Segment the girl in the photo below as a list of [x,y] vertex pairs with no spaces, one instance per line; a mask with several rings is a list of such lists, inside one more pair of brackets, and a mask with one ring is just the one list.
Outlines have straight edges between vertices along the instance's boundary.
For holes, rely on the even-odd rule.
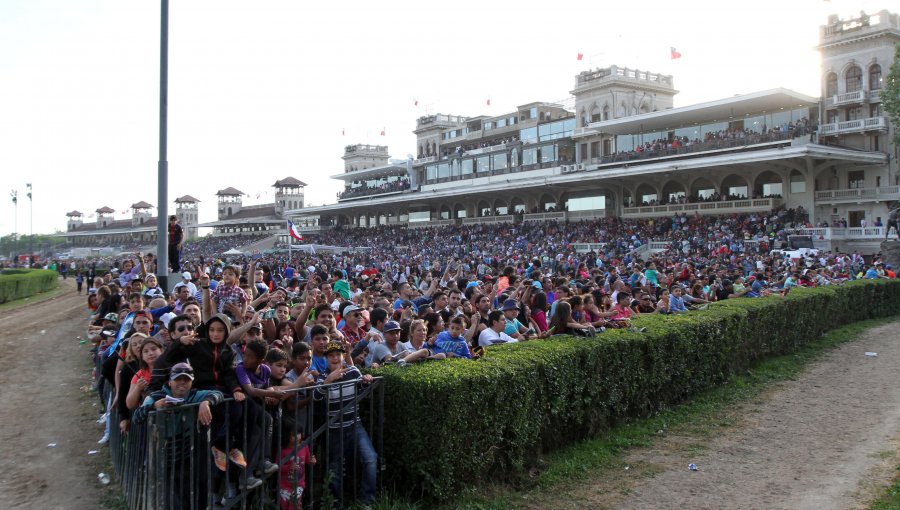
[[546,317],[547,301],[547,295],[543,292],[540,291],[532,295],[531,302],[531,318],[537,326],[540,332],[542,333],[547,331],[549,327]]
[[574,331],[584,328],[584,325],[574,321],[572,317],[572,309],[570,304],[566,301],[560,301],[556,306],[556,312],[551,321],[548,332],[553,335],[574,334]]
[[302,436],[294,421],[287,417],[282,421],[281,450],[278,460],[280,465],[278,498],[280,510],[298,510],[302,508],[302,497],[306,484],[306,467],[316,464],[316,458],[310,452],[308,445],[302,443]]
[[[126,397],[126,406],[130,411],[136,408],[142,403],[144,391],[150,383],[154,363],[158,357],[162,354],[163,348],[162,342],[156,338],[152,337],[147,337],[141,342],[139,348],[139,369],[131,379],[131,385]],[[138,335],[134,334],[131,339]]]
[[122,349],[116,366],[115,385],[116,390],[114,399],[119,413],[119,426],[122,434],[127,434],[130,424],[131,409],[138,406],[128,408],[126,398],[131,388],[131,382],[140,368],[141,352],[141,347],[144,341],[149,338],[146,334],[137,332],[131,335]]

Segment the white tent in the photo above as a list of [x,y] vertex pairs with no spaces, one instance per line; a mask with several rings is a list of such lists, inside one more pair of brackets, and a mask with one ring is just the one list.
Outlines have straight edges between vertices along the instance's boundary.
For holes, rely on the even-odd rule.
[[243,252],[234,248],[231,249],[223,253],[223,255],[243,255]]

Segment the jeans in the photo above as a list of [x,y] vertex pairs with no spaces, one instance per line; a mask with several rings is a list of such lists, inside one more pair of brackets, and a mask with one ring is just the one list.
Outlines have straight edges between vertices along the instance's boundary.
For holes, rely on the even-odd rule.
[[331,477],[330,489],[338,501],[342,501],[344,461],[348,460],[347,469],[351,476],[355,473],[357,461],[361,465],[362,471],[359,499],[363,504],[372,504],[375,499],[377,468],[377,455],[367,432],[359,421],[353,425],[339,429],[331,429],[328,433],[328,470]]

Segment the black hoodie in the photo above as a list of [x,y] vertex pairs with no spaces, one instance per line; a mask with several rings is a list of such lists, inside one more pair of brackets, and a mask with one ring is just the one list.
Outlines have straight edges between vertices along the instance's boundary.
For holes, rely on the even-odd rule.
[[231,332],[231,321],[225,314],[217,314],[206,321],[205,325],[207,332],[210,324],[215,321],[221,322],[225,327],[225,337],[219,344],[213,344],[208,337],[198,339],[193,345],[185,345],[180,342],[174,342],[166,352],[166,362],[172,365],[187,360],[193,368],[195,377],[193,387],[197,389],[221,389],[228,397],[235,391],[240,391],[235,371],[235,357],[234,352],[227,343],[227,338]]

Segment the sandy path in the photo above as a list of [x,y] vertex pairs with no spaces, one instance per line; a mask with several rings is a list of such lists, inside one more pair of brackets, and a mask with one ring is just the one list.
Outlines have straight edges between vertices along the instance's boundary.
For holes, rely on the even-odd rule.
[[[57,510],[98,508],[103,493],[111,489],[101,487],[96,477],[108,458],[105,451],[93,456],[88,455],[88,450],[101,450],[96,443],[103,430],[94,423],[100,409],[92,406],[97,398],[86,398],[81,388],[89,382],[91,367],[87,345],[80,345],[76,337],[83,332],[87,318],[86,297],[75,293],[73,278],[59,283],[71,288],[70,292],[49,300],[0,313],[0,403],[0,459],[4,467],[0,482],[0,508],[19,508]],[[56,447],[48,448],[48,443],[57,443]]]
[[[865,508],[892,476],[900,453],[900,321],[866,331],[861,337],[828,353],[802,373],[796,380],[784,383],[744,408],[742,421],[719,436],[707,439],[676,437],[663,439],[652,449],[633,452],[625,461],[636,468],[616,479],[620,490],[609,490],[609,481],[568,495],[582,501],[559,501],[561,507],[644,509],[684,508],[735,509],[832,509]],[[695,463],[700,471],[690,472],[687,464]],[[864,356],[865,351],[877,352],[877,357]]]

